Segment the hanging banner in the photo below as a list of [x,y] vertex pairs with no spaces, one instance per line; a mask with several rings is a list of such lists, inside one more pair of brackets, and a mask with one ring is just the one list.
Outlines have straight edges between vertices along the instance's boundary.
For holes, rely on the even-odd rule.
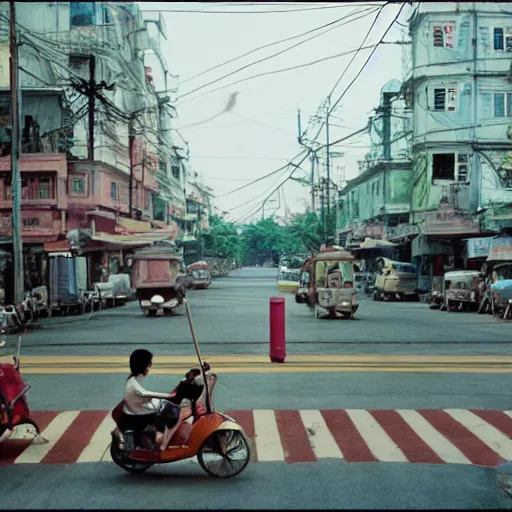
[[492,237],[486,237],[482,238],[473,238],[467,240],[467,258],[470,259],[486,257],[488,256]]
[[512,237],[497,237],[492,239],[489,250],[487,261],[512,261]]
[[4,43],[0,43],[0,88],[10,88],[10,67],[9,63],[10,59],[10,50],[9,45]]

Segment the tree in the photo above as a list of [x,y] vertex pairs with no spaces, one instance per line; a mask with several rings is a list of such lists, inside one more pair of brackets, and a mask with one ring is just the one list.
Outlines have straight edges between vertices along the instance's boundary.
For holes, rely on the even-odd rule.
[[240,260],[242,248],[242,240],[238,233],[236,226],[233,223],[227,222],[221,217],[213,215],[209,219],[210,226],[209,230],[199,232],[197,236],[198,241],[204,255],[231,260]]

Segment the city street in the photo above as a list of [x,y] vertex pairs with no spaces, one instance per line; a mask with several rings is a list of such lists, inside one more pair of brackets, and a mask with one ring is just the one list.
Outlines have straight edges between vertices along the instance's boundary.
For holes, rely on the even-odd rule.
[[276,269],[244,269],[214,281],[210,289],[189,292],[188,296],[202,352],[220,378],[215,391],[215,406],[237,418],[251,439],[253,461],[241,475],[225,482],[205,475],[195,460],[152,468],[143,475],[129,475],[109,461],[108,448],[112,426],[109,411],[121,399],[131,350],[144,346],[155,353],[154,366],[146,384],[149,389],[169,391],[196,361],[184,309],[169,317],[145,318],[135,302],[90,316],[56,318],[44,321],[44,328],[27,334],[22,351],[22,372],[30,385],[29,403],[50,444],[27,446],[27,441],[11,439],[0,446],[0,490],[3,508],[251,508],[511,508],[512,502],[497,490],[493,466],[512,458],[512,335],[512,325],[487,315],[433,311],[425,304],[414,302],[379,303],[363,298],[355,320],[317,320],[306,305],[295,303],[293,295],[286,295],[287,355],[285,365],[268,362],[269,298],[276,295]]

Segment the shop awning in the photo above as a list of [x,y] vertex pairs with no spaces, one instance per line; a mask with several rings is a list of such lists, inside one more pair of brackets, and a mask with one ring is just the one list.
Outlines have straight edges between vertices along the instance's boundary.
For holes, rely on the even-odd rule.
[[125,234],[146,233],[154,231],[154,229],[149,222],[140,221],[132,219],[120,217],[117,220],[116,233]]
[[150,245],[155,241],[161,241],[169,239],[168,233],[160,234],[153,232],[134,235],[135,234],[129,235],[111,234],[102,232],[97,232],[92,236],[92,240],[100,242],[109,245],[113,245],[121,247],[141,247]]

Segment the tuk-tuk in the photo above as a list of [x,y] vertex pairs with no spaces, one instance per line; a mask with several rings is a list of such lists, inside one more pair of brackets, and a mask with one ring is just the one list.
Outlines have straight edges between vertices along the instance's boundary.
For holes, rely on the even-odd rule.
[[511,262],[494,265],[492,272],[492,283],[490,289],[491,309],[494,315],[502,315],[503,319],[508,319],[512,312],[512,262]]
[[385,300],[383,299],[393,300],[397,298],[403,300],[408,296],[412,296],[416,297],[417,269],[413,264],[404,262],[394,261],[384,257],[378,257],[375,262],[378,270],[375,274],[375,279],[373,297],[374,300]]
[[432,284],[431,291],[429,299],[429,305],[430,309],[439,309],[443,306],[444,302],[444,276],[434,276],[432,280]]
[[183,267],[182,258],[171,249],[156,247],[149,247],[136,252],[132,257],[133,262],[132,275],[132,287],[136,289],[136,294],[143,312],[149,316],[155,316],[161,308],[166,315],[183,303],[183,299],[186,294],[185,280],[186,274]]
[[306,303],[307,301],[308,292],[310,279],[310,271],[311,263],[314,257],[315,256],[310,256],[303,264],[300,270],[299,281],[299,285],[295,294],[295,299],[296,303]]
[[477,309],[480,301],[480,272],[476,271],[459,270],[445,273],[444,277],[443,286],[444,310],[448,311]]
[[192,282],[192,287],[196,289],[204,289],[208,288],[211,284],[212,280],[211,275],[209,269],[208,263],[204,261],[198,261],[187,266],[186,269],[187,273],[191,275],[193,279]]
[[315,255],[311,263],[308,293],[308,304],[310,308],[314,308],[316,318],[320,318],[327,314],[336,318],[338,314],[353,319],[358,308],[357,299],[357,291],[354,280],[354,257],[349,252],[342,250],[328,252],[321,252]]
[[300,271],[297,269],[287,269],[280,269],[278,273],[277,282],[277,287],[278,291],[293,293],[296,293],[299,287],[300,275]]

